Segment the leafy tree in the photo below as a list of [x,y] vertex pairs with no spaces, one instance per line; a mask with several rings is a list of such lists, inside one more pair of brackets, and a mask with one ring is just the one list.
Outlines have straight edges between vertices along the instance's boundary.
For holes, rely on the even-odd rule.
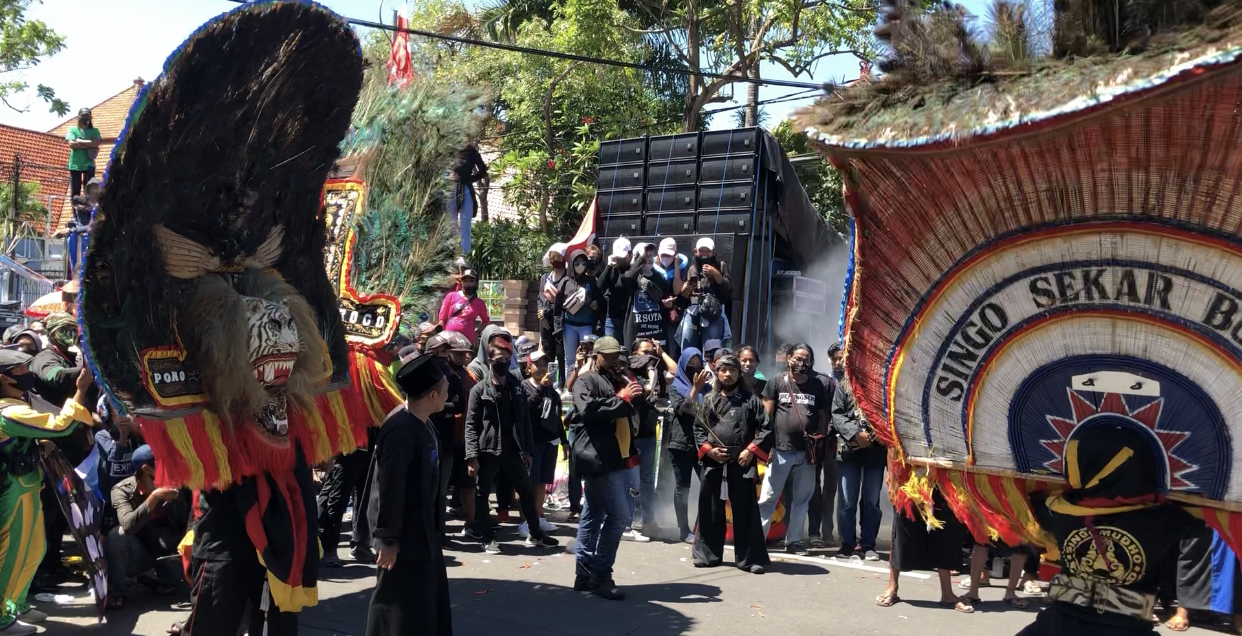
[[802,132],[795,132],[792,123],[788,120],[784,120],[771,131],[789,155],[814,156],[813,160],[797,164],[796,172],[812,203],[820,215],[831,228],[844,236],[848,234],[849,215],[845,207],[843,192],[843,184],[840,173],[828,162],[819,157],[811,147],[807,135]]
[[8,245],[12,236],[34,233],[42,234],[48,219],[48,212],[39,182],[19,182],[15,200],[12,181],[0,182],[0,243]]
[[[64,38],[51,29],[42,21],[26,19],[25,14],[34,0],[0,0],[0,101],[10,108],[19,112],[27,112],[29,107],[17,107],[10,100],[29,88],[28,82],[10,75],[34,68],[43,58],[52,56],[64,48]],[[68,112],[69,106],[67,102],[56,97],[53,88],[40,84],[35,87],[37,98],[47,103],[50,111],[62,116]]]
[[690,77],[684,104],[682,131],[694,130],[700,113],[707,104],[723,100],[719,93],[743,77],[759,78],[761,62],[777,63],[795,77],[809,76],[816,61],[833,55],[848,54],[864,59],[870,59],[871,38],[869,28],[877,19],[878,3],[872,0],[621,0],[625,11],[644,26],[639,29],[621,25],[663,43],[673,51],[686,68],[696,72],[708,72],[726,76],[719,78]]

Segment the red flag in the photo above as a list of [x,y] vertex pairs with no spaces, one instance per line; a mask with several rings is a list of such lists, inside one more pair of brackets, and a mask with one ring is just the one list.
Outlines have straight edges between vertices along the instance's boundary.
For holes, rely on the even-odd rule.
[[575,251],[581,250],[585,251],[586,246],[592,243],[595,237],[596,199],[593,199],[589,209],[583,219],[578,230],[572,239],[567,243],[566,256],[567,261],[572,265],[572,257]]
[[408,26],[408,22],[404,15],[399,15],[396,20],[397,31],[393,40],[387,65],[389,75],[388,80],[390,85],[395,84],[402,87],[409,83],[413,77],[412,62],[408,34],[405,30]]

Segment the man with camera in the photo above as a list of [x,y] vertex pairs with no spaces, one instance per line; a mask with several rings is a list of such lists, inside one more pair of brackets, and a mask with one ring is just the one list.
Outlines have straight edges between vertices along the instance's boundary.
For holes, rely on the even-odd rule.
[[719,260],[714,251],[714,241],[709,236],[698,239],[693,261],[688,270],[686,285],[682,289],[680,293],[690,295],[690,304],[682,318],[677,338],[680,350],[690,347],[701,348],[706,341],[719,340],[727,347],[731,338],[731,334],[728,323],[726,305],[732,297],[733,289],[726,265]]
[[624,530],[630,526],[631,514],[628,471],[639,462],[633,439],[637,431],[637,416],[645,398],[642,387],[628,372],[628,360],[617,340],[608,336],[598,339],[593,348],[594,368],[578,378],[573,387],[573,454],[577,470],[584,480],[586,504],[582,512],[577,538],[575,590],[592,593],[609,600],[622,600],[626,595],[615,586],[612,574],[616,555]]

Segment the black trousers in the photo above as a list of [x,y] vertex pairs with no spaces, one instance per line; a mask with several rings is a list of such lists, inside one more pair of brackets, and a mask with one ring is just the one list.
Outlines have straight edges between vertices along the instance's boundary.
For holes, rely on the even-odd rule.
[[[698,526],[692,551],[694,563],[715,567],[722,562],[727,528],[725,505],[731,507],[735,564],[742,569],[755,565],[767,566],[769,562],[758,506],[755,480],[744,475],[745,469],[732,460],[723,467],[716,464],[704,465],[700,473],[702,480],[699,499]],[[721,483],[727,483],[727,501],[721,499]]]
[[346,455],[338,455],[324,485],[317,498],[319,537],[326,557],[336,557],[336,549],[340,542],[343,515],[352,495],[354,502],[353,528],[350,543],[351,547],[369,545],[369,530],[367,522],[367,498],[363,495],[371,454],[365,447]]
[[535,508],[533,486],[530,480],[524,460],[516,451],[505,451],[499,456],[482,453],[477,457],[479,465],[478,484],[476,491],[476,513],[477,527],[486,542],[495,539],[495,525],[492,520],[490,512],[489,499],[493,482],[499,474],[504,474],[512,484],[517,493],[522,514],[532,536],[537,537],[543,535],[539,529],[539,519]]
[[452,636],[451,610],[446,570],[442,554],[437,552],[430,558],[405,557],[399,552],[396,562],[391,570],[377,568],[377,579],[368,610],[366,636]]
[[46,550],[38,570],[43,573],[52,573],[61,563],[64,535],[68,527],[68,522],[61,509],[58,497],[50,486],[45,486],[40,492],[39,496],[44,517],[44,527],[46,542]]
[[675,484],[674,497],[674,506],[679,535],[678,540],[682,539],[691,532],[688,520],[688,500],[691,487],[693,474],[697,471],[698,463],[696,452],[669,448],[668,452],[671,460]]
[[1055,604],[1040,612],[1032,623],[1018,633],[1017,636],[1126,636],[1156,633],[1149,622],[1133,620],[1133,629],[1117,624],[1086,620],[1069,612],[1063,611]]
[[83,188],[87,182],[94,178],[96,169],[93,166],[86,170],[70,170],[71,192],[71,196],[79,196]]
[[267,571],[259,562],[257,554],[253,549],[239,554],[229,554],[230,560],[191,559],[192,590],[192,611],[183,628],[185,636],[229,636],[237,634],[249,603],[248,633],[253,635],[284,636],[297,636],[299,614],[279,611],[269,596],[267,600],[270,609],[265,613],[261,610]]
[[839,471],[836,458],[836,448],[837,440],[834,435],[828,443],[824,458],[815,468],[816,487],[808,508],[808,536],[821,536],[826,540],[832,537],[835,526],[835,502],[839,479]]

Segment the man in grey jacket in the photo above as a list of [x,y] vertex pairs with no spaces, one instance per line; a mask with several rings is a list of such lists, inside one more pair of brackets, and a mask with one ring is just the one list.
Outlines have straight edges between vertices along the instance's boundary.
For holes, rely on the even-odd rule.
[[186,531],[189,515],[188,495],[171,488],[155,488],[155,462],[150,446],[142,445],[133,452],[130,463],[136,470],[135,474],[117,483],[112,489],[110,496],[120,524],[109,532],[105,542],[110,591],[108,601],[109,608],[119,608],[124,604],[127,579],[136,576],[154,568],[158,577],[156,591],[161,594],[171,593],[180,579],[181,561],[175,558],[178,544]]
[[[883,490],[887,454],[885,449],[874,437],[867,423],[858,411],[844,368],[844,356],[841,346],[838,342],[829,348],[834,375],[839,383],[833,401],[832,416],[833,428],[838,432],[838,464],[840,476],[838,526],[842,544],[837,556],[855,561],[879,561],[875,548],[881,520],[880,500]],[[858,532],[860,517],[862,533]]]
[[479,478],[476,493],[476,514],[478,531],[482,534],[486,553],[499,554],[501,549],[495,539],[495,528],[490,517],[489,499],[494,479],[502,472],[513,485],[519,497],[522,514],[529,527],[528,546],[554,547],[559,543],[540,529],[539,519],[534,503],[534,491],[528,472],[532,460],[531,451],[534,445],[525,391],[520,381],[509,372],[513,354],[512,343],[506,338],[485,339],[488,366],[470,392],[465,427],[465,452],[469,476]]

